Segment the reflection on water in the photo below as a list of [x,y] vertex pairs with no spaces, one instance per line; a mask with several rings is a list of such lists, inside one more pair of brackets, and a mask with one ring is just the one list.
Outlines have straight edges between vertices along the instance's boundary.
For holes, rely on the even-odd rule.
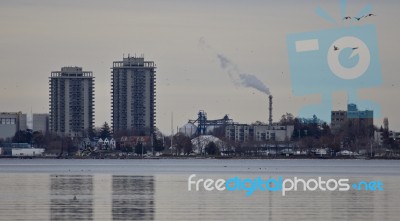
[[[311,161],[307,160],[297,161],[256,161],[252,160],[232,161],[192,161],[174,160],[153,162],[139,161],[124,162],[123,173],[119,171],[121,161],[82,161],[86,164],[67,164],[68,161],[41,161],[5,161],[9,164],[0,161],[0,220],[10,221],[15,220],[163,220],[247,220],[305,220],[309,221],[326,220],[397,220],[400,216],[400,164],[396,161]],[[306,192],[288,192],[284,198],[280,192],[256,192],[248,198],[243,192],[213,191],[188,192],[187,178],[194,171],[204,171],[198,174],[198,178],[226,179],[235,176],[242,178],[254,178],[260,176],[264,178],[275,177],[284,171],[292,171],[290,175],[284,172],[283,176],[315,177],[319,176],[335,178],[342,177],[355,181],[366,180],[381,180],[384,184],[384,191],[369,192],[365,191],[333,192],[322,191]],[[177,171],[177,167],[186,172],[174,173],[158,173],[153,171],[161,171],[160,166],[165,171]],[[128,171],[131,167],[134,172],[139,166],[146,176]],[[30,166],[18,166],[15,162],[23,162]],[[106,173],[92,172],[94,169],[106,171]],[[304,173],[299,174],[299,164],[303,165],[300,170]],[[376,168],[374,173],[366,173],[372,169]],[[329,174],[334,169],[334,175]],[[269,168],[261,171],[260,168]]]
[[[93,175],[50,175],[50,220],[94,220],[94,207],[99,206],[99,210],[100,216],[96,217],[101,219],[110,218],[106,212],[111,206],[112,220],[154,220],[154,180],[153,176],[124,176],[120,175],[108,176],[103,176],[102,179],[97,179],[95,184]],[[106,191],[109,183],[111,186],[110,191]],[[111,200],[106,196],[111,194]],[[98,186],[101,188],[96,188],[93,186]]]
[[93,220],[93,175],[50,175],[50,180],[51,184],[50,191],[50,216],[51,220]]
[[[284,198],[281,192],[256,192],[251,196],[247,198],[243,192],[216,191],[210,192],[206,191],[192,192],[187,192],[187,181],[180,182],[176,182],[177,178],[169,176],[157,176],[156,201],[156,220],[275,220],[363,220],[397,220],[400,215],[398,208],[398,204],[400,197],[399,188],[398,184],[400,180],[398,177],[381,177],[355,178],[351,180],[358,181],[368,179],[381,179],[385,184],[385,191],[379,192],[373,192],[350,190],[349,192],[311,191],[306,192],[300,191],[294,192],[288,192]],[[218,176],[204,176],[215,180],[217,177],[230,178],[226,175]],[[169,188],[171,191],[164,191]],[[173,188],[170,183],[174,183]],[[249,176],[251,179],[256,177]]]
[[112,214],[113,220],[154,220],[154,180],[153,176],[112,176]]

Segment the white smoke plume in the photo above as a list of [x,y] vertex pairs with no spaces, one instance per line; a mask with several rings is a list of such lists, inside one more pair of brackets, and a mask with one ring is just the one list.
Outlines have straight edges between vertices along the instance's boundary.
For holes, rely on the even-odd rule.
[[268,87],[260,80],[254,75],[245,73],[242,73],[235,63],[231,62],[227,57],[221,54],[217,54],[217,57],[220,63],[220,67],[224,70],[226,70],[232,82],[237,86],[241,86],[251,88],[253,88],[259,91],[268,95],[270,94],[270,91]]
[[244,74],[240,74],[239,76],[241,80],[241,85],[245,87],[248,87],[256,89],[268,95],[270,95],[270,91],[269,90],[263,82],[258,79],[255,75],[248,74],[242,73]]
[[[270,91],[268,87],[260,80],[254,75],[246,73],[241,72],[237,65],[221,53],[217,53],[216,56],[218,58],[220,65],[221,68],[226,71],[228,75],[231,80],[235,85],[236,86],[240,86],[244,87],[253,88],[259,91],[268,95],[270,94]],[[205,49],[212,50],[212,48],[205,40],[202,36],[199,40],[199,46],[203,49]]]

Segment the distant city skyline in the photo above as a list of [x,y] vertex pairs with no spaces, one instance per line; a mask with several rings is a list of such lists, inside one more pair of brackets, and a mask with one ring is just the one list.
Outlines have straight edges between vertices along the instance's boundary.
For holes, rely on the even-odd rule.
[[[112,62],[130,54],[142,55],[157,64],[157,89],[156,125],[164,134],[171,134],[171,113],[174,112],[174,130],[196,116],[199,110],[206,110],[209,119],[220,118],[227,114],[236,122],[247,123],[258,121],[268,122],[268,97],[263,93],[249,87],[236,87],[221,66],[216,53],[228,58],[244,72],[254,75],[266,85],[274,97],[273,121],[278,121],[282,115],[288,112],[297,116],[300,107],[309,103],[317,103],[320,99],[318,95],[299,97],[292,95],[286,41],[287,34],[340,27],[347,24],[373,24],[377,25],[379,51],[384,83],[379,87],[359,91],[359,97],[376,101],[382,108],[382,118],[373,119],[376,126],[383,125],[383,117],[389,117],[389,129],[400,130],[399,104],[400,80],[398,70],[400,45],[397,41],[400,31],[396,22],[400,5],[398,1],[349,1],[348,15],[353,16],[367,4],[371,3],[373,13],[378,15],[366,21],[341,21],[338,1],[291,0],[281,1],[264,1],[258,0],[246,1],[232,0],[210,1],[151,0],[147,1],[112,1],[100,0],[72,1],[62,0],[58,1],[46,0],[31,1],[23,0],[5,0],[0,3],[0,26],[1,30],[0,55],[1,76],[0,91],[1,112],[49,113],[48,77],[50,72],[66,66],[76,66],[92,71],[95,78],[95,126],[99,127],[105,121],[110,123],[111,101],[111,72]],[[346,110],[347,98],[342,90],[333,94],[333,110]],[[330,24],[314,13],[317,6],[325,9],[331,16],[340,21],[337,25]],[[200,39],[204,39],[213,49],[209,50],[199,46]]]

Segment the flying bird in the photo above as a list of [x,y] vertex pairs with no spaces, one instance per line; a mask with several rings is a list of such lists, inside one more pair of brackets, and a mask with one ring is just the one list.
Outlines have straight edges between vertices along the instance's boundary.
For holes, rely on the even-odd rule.
[[368,17],[375,16],[377,15],[371,13],[366,15],[363,17]]
[[358,47],[354,47],[351,49],[355,50],[359,48]]
[[343,18],[343,20],[347,20],[352,18],[349,16],[347,16]]
[[361,18],[362,18],[364,17],[354,17],[354,19],[358,20],[359,22]]
[[336,51],[340,49],[338,47],[334,45],[333,48],[334,46],[334,51]]

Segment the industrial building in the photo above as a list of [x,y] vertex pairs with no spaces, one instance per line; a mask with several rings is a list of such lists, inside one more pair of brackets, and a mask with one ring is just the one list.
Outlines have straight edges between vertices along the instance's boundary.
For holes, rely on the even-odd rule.
[[183,134],[188,137],[192,137],[197,134],[198,130],[197,126],[192,123],[189,122],[187,123],[181,127],[180,127],[178,131],[179,131],[179,133]]
[[124,135],[138,135],[140,136],[153,134],[155,125],[155,110],[156,106],[155,102],[156,92],[156,66],[153,61],[145,61],[143,56],[141,57],[132,57],[128,55],[127,59],[124,57],[122,61],[117,61],[113,62],[112,73],[112,125],[113,131],[115,136]]
[[227,126],[226,125],[225,132],[225,137],[229,140],[237,142],[262,141],[276,141],[281,142],[286,141],[290,141],[294,131],[294,125],[289,125],[285,126],[276,124],[260,125],[236,124]]
[[[384,143],[384,138],[383,131],[374,131],[374,141],[379,145],[383,145]],[[396,141],[396,140],[400,140],[400,132],[392,131],[388,131],[388,139]]]
[[189,122],[179,129],[179,132],[187,136],[191,137],[195,135],[215,134],[221,131],[223,133],[217,135],[224,136],[228,140],[238,142],[261,141],[276,141],[281,142],[286,141],[290,141],[294,130],[294,125],[280,125],[276,123],[273,123],[272,112],[272,96],[268,95],[268,124],[255,124],[253,125],[236,123],[226,115],[220,119],[210,120],[207,118],[207,114],[204,110],[199,111],[197,119],[187,121]]
[[189,122],[179,129],[179,132],[185,134],[185,135],[190,137],[194,135],[194,134],[203,135],[205,134],[214,132],[215,129],[223,127],[228,125],[232,125],[235,124],[232,119],[230,119],[227,114],[222,118],[221,119],[217,119],[211,120],[207,118],[207,113],[203,110],[198,111],[198,115],[197,119],[193,120],[192,120],[187,121]]
[[49,132],[49,114],[43,113],[35,113],[33,114],[32,115],[32,130],[35,131],[39,131],[45,134]]
[[94,114],[94,80],[93,73],[89,71],[82,71],[82,67],[64,67],[59,71],[51,72],[50,82],[49,80],[50,88],[50,116],[49,121],[50,131],[58,134],[62,136],[80,137],[93,128]]
[[331,128],[332,132],[334,132],[339,131],[342,126],[344,125],[347,120],[347,111],[339,110],[341,111],[332,111],[331,114]]
[[27,128],[27,115],[20,112],[4,112],[0,113],[0,139],[3,139],[12,138],[18,130],[26,130]]
[[373,127],[373,111],[371,110],[362,110],[364,111],[358,110],[358,109],[356,104],[348,104],[347,109],[347,111],[340,110],[338,111],[332,111],[331,114],[331,130],[333,134],[338,133],[343,126],[350,122],[351,123],[355,126],[361,128],[366,128]]
[[12,148],[12,154],[10,154],[14,157],[24,157],[28,156],[30,157],[35,156],[39,156],[43,155],[44,151],[44,149],[42,148]]

